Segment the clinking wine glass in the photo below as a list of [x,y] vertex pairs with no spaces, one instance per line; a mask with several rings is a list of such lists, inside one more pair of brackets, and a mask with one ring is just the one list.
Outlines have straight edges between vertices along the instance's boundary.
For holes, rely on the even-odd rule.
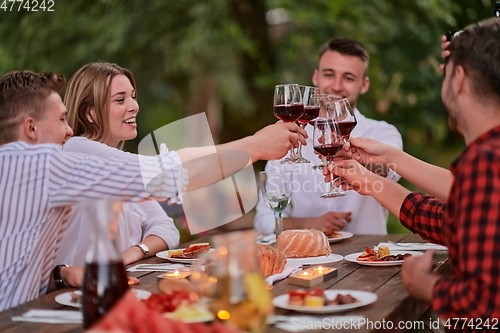
[[[319,88],[310,86],[304,86],[299,86],[301,92],[303,105],[304,105],[304,113],[297,121],[301,128],[305,128],[309,122],[315,119],[319,116],[320,110],[320,98],[316,97],[319,95]],[[310,163],[310,161],[306,159],[302,156],[302,145],[300,141],[297,150],[297,155],[296,153],[295,163]]]
[[264,171],[259,173],[260,179],[260,188],[262,193],[263,199],[267,206],[273,210],[275,218],[275,232],[277,238],[283,230],[283,211],[289,203],[292,195],[292,173],[276,172],[266,172]]
[[343,140],[347,142],[349,139],[350,134],[357,124],[357,121],[352,107],[349,102],[346,98],[344,98],[337,100],[333,101],[332,106],[332,110],[335,118],[338,124],[339,129]]
[[[329,163],[332,163],[334,157],[343,146],[344,142],[338,125],[335,119],[322,118],[317,120],[314,122],[313,145],[314,150],[326,158]],[[338,178],[333,180],[333,174],[330,181],[330,190],[320,196],[323,198],[332,198],[346,195],[346,192],[336,186],[335,187],[335,182]]]
[[[324,119],[335,119],[335,114],[333,111],[333,101],[340,99],[330,94],[318,94],[314,96],[319,102],[320,110],[319,114],[319,118]],[[328,166],[328,162],[325,156],[322,156],[320,163],[311,167],[315,170],[321,170]],[[314,122],[310,123],[314,126]]]
[[[304,107],[301,94],[300,89],[298,84],[283,84],[275,86],[274,97],[274,114],[276,117],[284,122],[295,122],[301,117],[304,112]],[[292,148],[290,151],[290,156],[281,161],[282,164],[288,163],[291,164],[295,163],[296,157]]]

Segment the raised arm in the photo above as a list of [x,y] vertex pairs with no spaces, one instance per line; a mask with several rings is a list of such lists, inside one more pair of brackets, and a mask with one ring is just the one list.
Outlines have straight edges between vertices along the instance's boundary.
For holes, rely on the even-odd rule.
[[447,200],[453,181],[453,175],[449,170],[433,165],[418,159],[398,149],[370,139],[359,137],[350,139],[352,157],[362,164],[368,163],[386,165],[405,179],[425,192],[440,199]]

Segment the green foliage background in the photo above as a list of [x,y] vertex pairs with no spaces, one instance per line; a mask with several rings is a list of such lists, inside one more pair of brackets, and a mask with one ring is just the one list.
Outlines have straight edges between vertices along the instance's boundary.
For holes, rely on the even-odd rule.
[[[317,61],[317,53],[321,45],[332,37],[347,37],[357,39],[365,45],[371,55],[369,74],[372,82],[370,91],[361,97],[359,108],[367,116],[388,121],[396,126],[402,134],[406,151],[431,163],[447,166],[463,145],[461,138],[449,132],[445,112],[440,99],[440,36],[449,29],[459,29],[470,23],[492,16],[494,1],[489,0],[241,0],[55,0],[54,12],[29,12],[25,10],[0,11],[0,75],[19,68],[62,73],[68,78],[85,63],[100,61],[115,62],[130,69],[136,75],[141,106],[139,135],[136,141],[128,144],[127,148],[134,152],[141,138],[159,127],[194,113],[207,111],[214,135],[222,142],[251,134],[260,128],[275,121],[271,112],[273,86],[281,81],[308,84]],[[401,232],[399,224],[391,217],[390,232]],[[266,24],[266,15],[276,24]]]

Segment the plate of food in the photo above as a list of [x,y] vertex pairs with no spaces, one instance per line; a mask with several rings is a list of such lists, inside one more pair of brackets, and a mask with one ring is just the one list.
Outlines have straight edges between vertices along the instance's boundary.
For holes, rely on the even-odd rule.
[[210,243],[198,243],[196,244],[191,244],[188,248],[176,249],[158,252],[156,256],[163,259],[166,259],[172,262],[185,263],[193,263],[203,254],[213,250],[209,244]]
[[406,257],[413,256],[419,256],[424,254],[422,252],[414,251],[390,251],[386,246],[381,246],[376,250],[366,247],[365,251],[357,253],[350,254],[344,257],[345,260],[356,263],[361,265],[372,266],[392,266],[401,265]]
[[331,253],[330,255],[326,256],[307,257],[299,258],[287,258],[287,264],[299,266],[302,265],[312,264],[311,265],[315,264],[332,263],[340,261],[344,259],[345,258],[341,255]]
[[[75,290],[77,291],[63,293],[56,296],[55,301],[60,304],[63,305],[79,308],[81,307],[81,300],[82,294],[81,290]],[[139,299],[143,300],[149,298],[151,294],[149,291],[138,289],[130,289],[137,297]]]
[[193,293],[188,290],[166,290],[168,291],[153,294],[147,299],[143,301],[146,307],[153,311],[159,312],[164,317],[181,320],[186,323],[205,322],[214,320],[214,316],[208,309],[206,300],[193,295]]
[[286,294],[274,298],[273,303],[276,307],[306,313],[316,313],[316,314],[341,312],[365,306],[374,303],[378,298],[376,294],[370,292],[355,290],[333,290],[313,289],[309,291],[300,289],[290,291]]
[[328,238],[329,243],[339,242],[340,241],[349,238],[353,236],[353,233],[345,231],[339,231],[332,229],[330,230],[323,231]]

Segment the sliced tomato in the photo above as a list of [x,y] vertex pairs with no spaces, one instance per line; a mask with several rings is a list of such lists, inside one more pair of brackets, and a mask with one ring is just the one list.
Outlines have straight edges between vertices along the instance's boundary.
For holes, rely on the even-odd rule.
[[374,250],[369,247],[366,247],[365,250],[365,252],[369,254],[370,255],[374,255],[376,256],[377,254]]

